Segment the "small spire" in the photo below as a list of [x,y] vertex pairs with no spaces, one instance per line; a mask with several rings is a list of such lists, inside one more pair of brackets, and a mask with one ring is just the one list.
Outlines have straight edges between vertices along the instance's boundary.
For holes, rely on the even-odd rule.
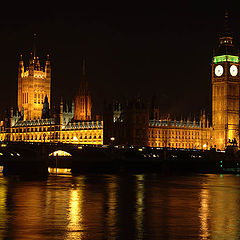
[[33,59],[37,58],[36,57],[36,41],[37,35],[38,34],[34,33],[33,38]]
[[227,9],[225,10],[224,19],[224,34],[228,36],[229,35],[231,35],[231,32],[229,22],[229,13]]
[[23,67],[24,63],[23,62],[22,54],[20,54],[19,65],[19,66]]
[[36,60],[36,66],[35,66],[37,70],[40,70],[40,64],[39,57],[37,57]]
[[47,70],[48,69],[49,71],[50,67],[50,57],[48,53],[46,59],[45,70]]

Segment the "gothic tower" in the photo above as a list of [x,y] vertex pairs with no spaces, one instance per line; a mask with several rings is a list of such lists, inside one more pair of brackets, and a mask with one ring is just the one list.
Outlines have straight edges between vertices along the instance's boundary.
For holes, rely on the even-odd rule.
[[85,61],[83,61],[82,71],[82,75],[80,80],[80,84],[79,88],[75,97],[74,112],[74,119],[77,120],[91,120],[92,116],[91,117],[91,112],[92,106],[90,93],[88,89],[88,82],[86,78],[86,68]]
[[223,150],[227,146],[228,142],[234,142],[239,144],[239,87],[240,83],[239,66],[239,57],[236,49],[233,43],[233,37],[229,27],[228,20],[228,15],[226,12],[225,17],[225,24],[223,33],[219,36],[219,43],[214,55],[212,63],[212,117],[214,144],[217,149]]
[[49,106],[50,108],[51,76],[51,68],[49,59],[49,55],[47,55],[46,63],[44,69],[40,64],[39,57],[36,57],[35,39],[34,42],[33,54],[31,53],[28,66],[25,69],[22,56],[20,56],[18,71],[18,110],[24,112],[24,120],[39,119],[41,118],[44,100],[46,96],[49,101]]

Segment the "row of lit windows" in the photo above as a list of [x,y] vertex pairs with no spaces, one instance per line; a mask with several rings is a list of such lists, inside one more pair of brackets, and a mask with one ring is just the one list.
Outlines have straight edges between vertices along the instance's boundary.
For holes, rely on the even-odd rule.
[[[30,135],[18,135],[20,136],[16,135],[18,136],[12,136],[12,141],[22,141],[37,140],[35,141],[39,140],[43,140],[45,141],[50,140],[50,136],[49,135],[47,136],[43,136],[39,135],[41,136],[35,135],[36,136]],[[55,138],[51,136],[51,139],[57,139]]]
[[[59,135],[57,133],[54,135],[49,135],[49,134],[45,136],[43,135],[20,135],[12,136],[12,141],[31,140],[49,140],[51,138],[52,140],[56,140],[59,139]],[[102,137],[100,134],[99,136],[93,135],[95,136],[89,135],[90,136],[84,135],[86,136],[80,136],[79,139],[78,138],[75,140],[87,139],[102,139]],[[62,140],[74,140],[76,139],[72,136],[66,135],[68,136],[63,135],[62,138]]]
[[194,133],[199,135],[199,131],[193,132],[195,131],[174,131],[162,130],[164,131],[158,130],[152,130],[152,134],[153,133],[155,132],[160,134],[161,133],[165,133],[166,134],[167,133],[172,134],[170,133],[175,134],[175,133],[179,135],[181,134],[185,134],[185,135],[189,134],[193,134]]
[[164,138],[162,139],[166,138],[170,138],[183,139],[200,139],[200,136],[175,136],[171,135],[173,136],[170,136],[166,137],[168,136],[153,135],[149,135],[149,137],[156,138]]
[[150,142],[150,146],[153,147],[164,147],[179,148],[199,148],[199,144],[185,143],[164,143],[154,142]]
[[160,135],[170,135],[168,136],[175,135],[180,135],[184,136],[183,135],[187,136],[188,134],[188,136],[193,135],[198,136],[200,135],[199,131],[172,131],[162,130],[164,131],[158,130],[153,130],[149,132],[153,135],[155,134],[156,136],[157,134]]
[[60,130],[60,127],[58,126],[53,127],[53,126],[51,127],[47,127],[31,128],[12,128],[12,133],[16,133],[31,132],[40,132],[53,131]]
[[[96,138],[100,139],[103,137],[100,135],[97,137],[95,134],[94,136],[90,135],[89,136],[85,135],[86,136],[82,135],[78,137],[76,136],[77,139],[75,140],[82,139],[98,139]],[[63,133],[62,138],[62,139],[66,139],[64,138],[68,139],[72,139],[73,141],[74,138],[73,134],[72,136],[68,135],[65,136]]]

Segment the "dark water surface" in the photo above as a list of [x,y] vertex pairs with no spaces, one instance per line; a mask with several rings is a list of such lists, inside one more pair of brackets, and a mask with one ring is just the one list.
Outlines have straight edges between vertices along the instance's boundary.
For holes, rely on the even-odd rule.
[[232,175],[202,175],[180,176],[140,175],[101,175],[59,176],[50,176],[46,181],[24,181],[14,178],[7,178],[0,175],[0,239],[52,239],[85,239],[90,240],[113,239],[222,239],[240,239],[240,176]]

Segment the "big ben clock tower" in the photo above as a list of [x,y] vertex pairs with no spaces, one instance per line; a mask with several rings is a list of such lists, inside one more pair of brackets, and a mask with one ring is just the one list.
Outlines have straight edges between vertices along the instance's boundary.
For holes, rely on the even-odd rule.
[[233,43],[233,38],[228,26],[228,15],[226,12],[225,17],[225,26],[224,31],[221,35],[219,39],[219,43],[214,55],[212,63],[212,117],[214,145],[219,149],[224,150],[229,142],[236,143],[239,147],[239,94],[240,76],[239,72],[240,70],[239,57]]

